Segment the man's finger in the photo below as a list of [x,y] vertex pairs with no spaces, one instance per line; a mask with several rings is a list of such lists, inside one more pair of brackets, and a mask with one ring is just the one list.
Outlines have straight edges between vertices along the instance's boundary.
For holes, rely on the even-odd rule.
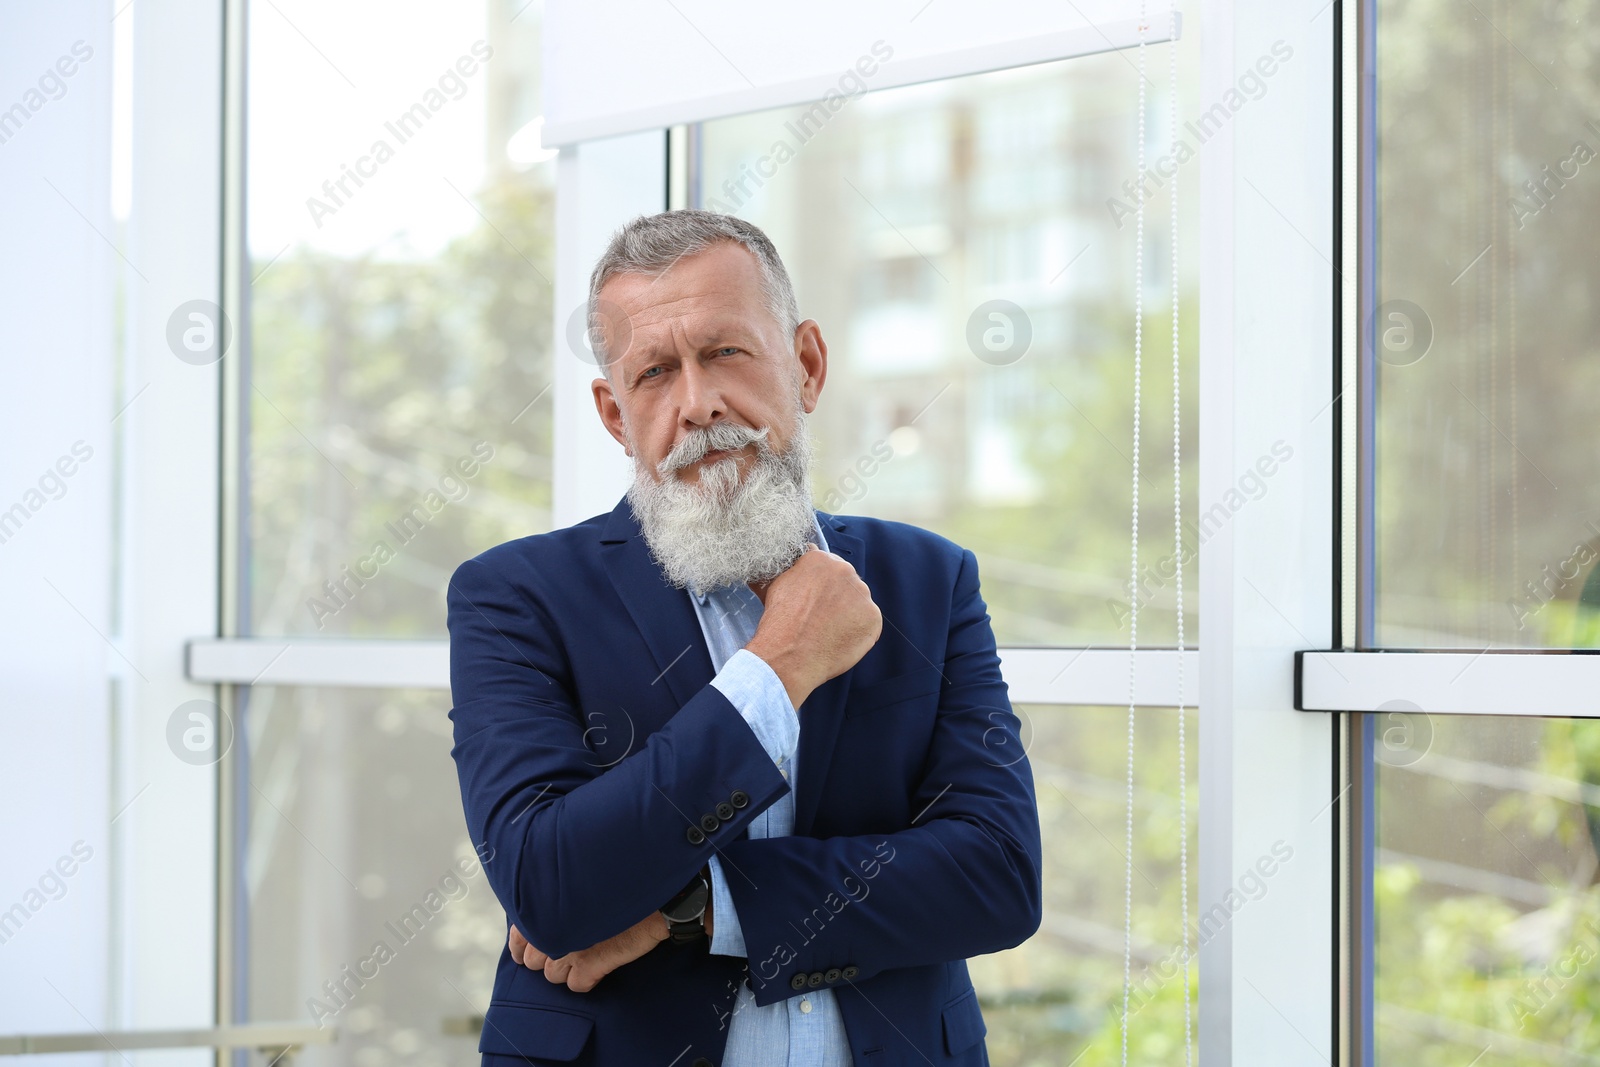
[[629,931],[592,947],[545,964],[544,972],[547,979],[558,984],[565,983],[573,992],[589,992],[608,974],[621,964],[632,960],[642,953],[630,937],[635,932]]
[[543,969],[547,957],[524,937],[514,925],[510,929],[508,944],[511,955],[514,961],[535,970]]
[[575,962],[572,954],[558,959],[547,959],[543,965],[543,969],[546,979],[555,984],[566,984]]
[[568,981],[568,988],[575,992],[586,993],[591,991],[597,986],[599,979],[589,980],[580,979],[575,973]]
[[[766,581],[746,583],[764,606],[768,588],[771,583],[770,579]],[[806,542],[801,551],[801,556],[818,548],[814,543]]]

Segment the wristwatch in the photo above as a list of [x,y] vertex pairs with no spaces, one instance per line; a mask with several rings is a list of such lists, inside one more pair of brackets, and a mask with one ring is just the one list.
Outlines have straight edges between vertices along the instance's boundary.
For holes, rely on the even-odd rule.
[[710,898],[710,884],[704,868],[693,876],[689,884],[661,908],[660,912],[667,921],[669,930],[669,939],[676,944],[688,943],[705,935],[704,915]]

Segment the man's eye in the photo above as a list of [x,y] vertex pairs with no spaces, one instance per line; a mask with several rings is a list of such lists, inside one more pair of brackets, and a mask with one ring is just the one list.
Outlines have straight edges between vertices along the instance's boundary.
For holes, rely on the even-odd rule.
[[665,369],[660,366],[654,366],[646,369],[640,376],[641,379],[645,379],[657,376],[657,372]]
[[738,352],[740,350],[736,347],[730,346],[728,347],[724,347],[717,350],[717,354],[722,355],[730,355]]

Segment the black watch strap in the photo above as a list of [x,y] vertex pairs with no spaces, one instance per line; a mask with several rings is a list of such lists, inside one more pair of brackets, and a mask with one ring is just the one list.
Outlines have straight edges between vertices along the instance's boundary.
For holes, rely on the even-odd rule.
[[668,919],[669,933],[669,940],[676,944],[685,944],[702,938],[705,934],[703,916],[694,920],[681,922]]

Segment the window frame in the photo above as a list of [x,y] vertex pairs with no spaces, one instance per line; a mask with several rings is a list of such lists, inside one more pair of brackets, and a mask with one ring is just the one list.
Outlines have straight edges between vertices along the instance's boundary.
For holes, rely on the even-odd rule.
[[1373,752],[1377,715],[1407,706],[1429,715],[1478,715],[1556,718],[1600,718],[1600,650],[1550,648],[1458,650],[1383,648],[1375,642],[1376,572],[1376,337],[1369,324],[1376,301],[1377,141],[1377,0],[1333,0],[1340,45],[1337,65],[1339,218],[1336,236],[1341,268],[1336,368],[1353,393],[1351,403],[1338,405],[1340,551],[1335,561],[1340,593],[1336,639],[1325,649],[1303,649],[1294,660],[1295,708],[1329,714],[1340,733],[1338,783],[1344,829],[1338,844],[1340,1006],[1337,1027],[1345,1064],[1361,1067],[1375,1063],[1375,924],[1372,880],[1376,862],[1376,775]]
[[[1209,709],[1199,718],[1201,904],[1224,900],[1240,873],[1292,819],[1306,858],[1253,911],[1226,926],[1200,952],[1199,1048],[1207,1060],[1329,1060],[1338,1050],[1340,990],[1335,969],[1336,864],[1346,818],[1335,756],[1344,719],[1290,714],[1293,654],[1309,646],[1337,647],[1335,567],[1326,566],[1273,577],[1270,587],[1293,614],[1263,609],[1250,567],[1286,550],[1297,559],[1334,560],[1339,540],[1335,532],[1339,433],[1304,432],[1280,401],[1285,383],[1313,408],[1338,405],[1337,375],[1328,373],[1338,298],[1332,283],[1307,303],[1303,289],[1327,274],[1319,249],[1284,245],[1286,214],[1264,196],[1288,189],[1296,231],[1335,235],[1335,17],[1317,19],[1266,0],[1201,0],[1203,100],[1218,100],[1235,87],[1235,58],[1251,60],[1281,36],[1304,48],[1304,64],[1280,75],[1269,103],[1249,105],[1210,141],[1199,162],[1202,188],[1202,267],[1200,499],[1220,498],[1260,450],[1254,438],[1289,426],[1307,459],[1275,480],[1276,502],[1230,524],[1200,550],[1200,595],[1207,645],[1184,656],[1185,703]],[[215,634],[188,642],[186,676],[214,686],[229,708],[254,684],[394,685],[398,663],[431,687],[448,688],[442,665],[448,643],[240,637],[239,565],[246,550],[238,524],[243,433],[236,382],[218,415],[224,508],[217,518],[226,558]],[[586,295],[587,268],[617,224],[669,203],[669,140],[658,126],[561,146],[557,162],[555,352],[565,349],[563,309],[577,309]],[[629,469],[592,413],[586,366],[557,358],[553,391],[555,443],[553,524],[560,527],[611,507],[625,488]],[[1097,705],[1125,700],[1128,652],[1102,649],[1004,649],[1001,653],[1018,702]],[[986,45],[940,56],[938,77],[951,77],[1066,57]],[[1176,704],[1172,651],[1155,649],[1136,652],[1141,704]],[[224,126],[232,161],[224,185],[231,204],[242,209],[243,89],[241,80],[227,96]],[[224,307],[244,321],[242,215],[229,214],[220,258],[235,274]],[[673,116],[685,122],[784,103],[753,92],[744,102],[722,98],[706,113]],[[225,767],[219,791],[219,844],[226,858],[237,833]],[[1280,296],[1277,337],[1265,339],[1248,314],[1265,294]],[[218,1013],[227,1018],[234,984],[226,954],[218,954]],[[1256,241],[1287,247],[1292,269],[1251,256]],[[238,944],[230,907],[219,914],[219,946]],[[231,77],[242,78],[243,42],[230,37]],[[224,857],[217,872],[224,905],[231,863]],[[229,17],[240,26],[246,0],[228,0]],[[1280,126],[1286,113],[1300,125],[1287,140]],[[1269,1004],[1260,989],[1281,990]]]

